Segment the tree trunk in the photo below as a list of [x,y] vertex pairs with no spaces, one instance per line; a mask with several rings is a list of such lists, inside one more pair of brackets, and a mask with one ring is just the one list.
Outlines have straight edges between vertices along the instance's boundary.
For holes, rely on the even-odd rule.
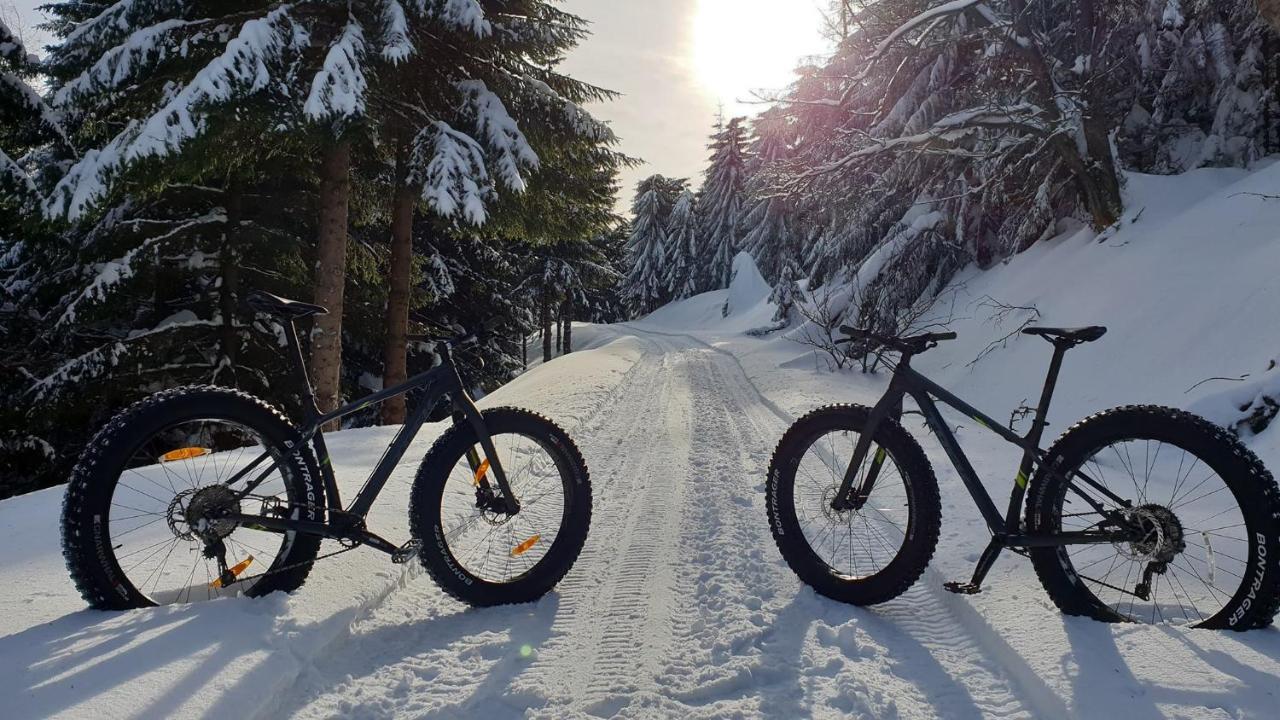
[[543,342],[543,363],[550,362],[552,358],[552,349],[551,326],[552,321],[550,303],[550,287],[544,284],[542,289],[541,306],[541,322]]
[[1280,32],[1280,0],[1257,0],[1259,15],[1277,31]]
[[222,321],[219,329],[220,365],[215,372],[215,378],[222,368],[230,369],[233,385],[238,386],[237,375],[235,371],[241,337],[235,326],[235,320],[239,313],[240,268],[239,247],[240,234],[243,218],[243,193],[238,180],[231,180],[225,192],[225,202],[226,220],[220,256],[220,270],[219,307]]
[[[1110,130],[1104,118],[1090,108],[1103,108],[1105,97],[1092,97],[1097,91],[1086,90],[1084,115],[1082,121],[1086,149],[1080,184],[1085,188],[1085,196],[1095,229],[1101,231],[1115,224],[1123,213],[1123,202],[1120,179],[1110,139]],[[1103,19],[1094,0],[1077,0],[1077,46],[1079,55],[1096,59],[1100,50],[1098,46],[1105,34]],[[1090,75],[1081,78],[1086,88],[1090,87]]]
[[[322,412],[330,412],[338,407],[340,391],[340,374],[342,359],[342,325],[350,182],[350,144],[348,140],[336,140],[324,151],[320,171],[318,236],[314,288],[314,302],[329,309],[329,314],[316,317],[311,342],[311,369],[319,407]],[[326,426],[325,430],[339,429],[339,423],[335,421]]]
[[522,326],[521,330],[522,338],[522,368],[525,372],[528,370],[528,344],[529,336]]
[[[1090,213],[1094,229],[1100,231],[1115,224],[1123,212],[1121,185],[1104,118],[1090,113],[1090,108],[1102,107],[1101,98],[1091,98],[1087,92],[1078,101],[1083,107],[1084,115],[1081,121],[1085,144],[1083,157],[1074,139],[1059,135],[1053,139],[1052,146],[1074,177],[1086,210]],[[1055,107],[1058,91],[1050,61],[1040,46],[1034,43],[1014,45],[1027,60],[1034,83],[1038,103],[1045,108]],[[1082,57],[1096,59],[1097,45],[1103,34],[1101,19],[1092,0],[1080,0],[1075,7],[1077,53]],[[1021,37],[1035,37],[1027,25],[1027,0],[1010,0],[1014,31]],[[1079,78],[1083,86],[1088,88],[1088,74]]]
[[562,354],[567,355],[572,352],[572,333],[573,311],[574,307],[572,297],[565,300],[563,313],[564,331],[564,341]]
[[[391,253],[388,274],[388,297],[385,320],[384,368],[383,387],[387,389],[407,381],[407,346],[412,274],[412,233],[416,194],[408,184],[408,169],[409,147],[401,144],[396,153],[395,187],[392,198],[391,219]],[[385,401],[381,407],[381,421],[383,425],[403,424],[406,416],[405,396],[401,395]]]
[[557,356],[563,354],[563,337],[562,330],[563,322],[562,307],[561,307],[555,316],[555,324],[556,338],[555,347]]

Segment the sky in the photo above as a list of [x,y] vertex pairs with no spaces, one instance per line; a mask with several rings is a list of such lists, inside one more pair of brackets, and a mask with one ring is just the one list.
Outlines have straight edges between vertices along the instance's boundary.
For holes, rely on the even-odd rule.
[[[828,52],[828,42],[822,37],[820,8],[826,0],[561,0],[563,8],[591,22],[593,35],[569,56],[561,69],[574,77],[622,93],[617,101],[591,106],[594,115],[610,122],[622,140],[621,151],[644,161],[645,165],[624,171],[619,210],[628,208],[637,181],[653,173],[689,178],[696,188],[707,163],[707,142],[721,104],[727,116],[755,114],[764,106],[751,102],[753,90],[782,88],[789,83],[799,60]],[[16,7],[26,25],[34,26],[44,19],[34,9],[50,0],[0,0],[0,7]]]
[[610,122],[622,139],[622,151],[645,162],[644,166],[624,171],[620,208],[629,206],[637,181],[653,173],[690,178],[696,188],[707,163],[707,141],[722,102],[727,116],[759,113],[763,106],[751,102],[753,90],[783,88],[794,76],[793,70],[801,59],[827,52],[829,43],[821,36],[820,0],[564,0],[561,7],[592,22],[593,35],[569,56],[561,68],[576,78],[623,93],[619,100],[591,107],[594,115]]

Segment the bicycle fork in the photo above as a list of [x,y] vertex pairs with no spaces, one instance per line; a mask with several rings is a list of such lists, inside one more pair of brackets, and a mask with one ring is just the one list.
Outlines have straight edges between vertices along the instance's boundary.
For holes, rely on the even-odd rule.
[[841,485],[831,502],[831,507],[838,512],[858,511],[864,506],[874,489],[880,473],[887,458],[887,453],[883,447],[878,447],[860,484],[857,477],[870,452],[874,436],[885,419],[900,422],[903,412],[904,389],[899,388],[896,373],[888,391],[871,411],[866,427],[861,432],[850,462],[845,471]]
[[484,453],[483,459],[473,446],[468,449],[466,456],[477,488],[477,502],[482,504],[490,501],[492,492],[488,479],[491,471],[501,494],[501,507],[490,508],[512,515],[519,513],[521,506],[508,482],[508,478],[499,458],[487,425],[484,421],[482,413],[464,391],[455,394],[453,399],[454,423],[464,421],[470,424]]

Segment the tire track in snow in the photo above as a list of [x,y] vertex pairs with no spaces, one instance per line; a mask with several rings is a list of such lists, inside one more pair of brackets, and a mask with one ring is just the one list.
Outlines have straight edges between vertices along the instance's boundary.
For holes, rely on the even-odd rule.
[[[588,457],[606,456],[596,495],[599,499],[591,536],[583,553],[561,587],[562,604],[549,639],[530,670],[515,681],[514,689],[531,695],[541,693],[548,704],[546,716],[557,717],[571,710],[607,716],[613,714],[651,673],[665,644],[670,610],[673,564],[670,557],[680,520],[678,498],[689,455],[678,447],[687,442],[690,410],[688,396],[680,391],[688,373],[667,343],[654,343],[657,353],[644,359],[646,386],[619,398],[613,418],[622,422],[582,441]],[[670,453],[645,452],[654,447],[672,448]]]
[[[840,672],[829,663],[824,671],[856,684],[826,698],[811,697],[794,707],[779,692],[799,679],[786,660],[798,661],[806,652],[770,629],[767,616],[778,582],[770,583],[766,569],[773,565],[790,572],[776,557],[759,557],[759,547],[775,554],[764,517],[762,482],[772,447],[767,444],[786,429],[776,405],[760,403],[759,394],[736,359],[708,347],[706,367],[694,385],[699,407],[718,410],[694,431],[711,437],[709,447],[720,454],[719,471],[706,475],[717,484],[699,491],[708,496],[701,526],[685,523],[690,535],[686,553],[716,554],[718,561],[704,556],[702,576],[693,591],[703,616],[689,624],[687,647],[713,647],[710,666],[699,668],[682,661],[671,664],[669,681],[679,688],[681,678],[699,678],[688,690],[671,693],[684,704],[714,704],[736,694],[757,695],[765,712],[798,712],[802,706],[814,711],[826,700],[832,713],[883,714],[908,703],[906,698],[885,697],[886,680],[882,672]],[[951,716],[1010,718],[1057,715],[1055,704],[1026,703],[1016,687],[972,635],[972,623],[956,614],[942,594],[939,577],[931,570],[903,598],[870,611],[847,609],[854,620],[835,631],[822,627],[817,643],[843,648],[847,664],[867,663],[893,671],[923,708],[945,708]],[[860,648],[856,638],[864,612],[878,614]],[[937,682],[939,665],[952,682]],[[779,657],[779,644],[793,645]],[[839,615],[814,608],[814,615]],[[830,601],[817,599],[818,605],[831,605]]]
[[[419,563],[412,562],[391,573],[392,578],[364,601],[323,622],[322,626],[330,629],[330,635],[317,643],[285,644],[286,652],[296,664],[296,670],[291,677],[280,682],[281,690],[262,704],[254,718],[278,717],[283,712],[297,712],[318,695],[326,694],[323,689],[334,674],[335,668],[346,667],[358,670],[358,664],[369,668],[376,667],[377,658],[364,653],[354,653],[359,660],[352,663],[349,650],[352,645],[369,641],[361,632],[361,626],[367,624],[378,627],[377,613],[392,604],[396,594],[403,590],[418,591],[413,582],[426,576]],[[636,386],[651,384],[652,370],[647,371],[640,359],[628,369],[607,397],[637,397]],[[598,404],[568,431],[573,437],[612,415],[614,408],[606,399]],[[589,462],[588,467],[592,473],[594,493],[598,496],[601,490],[593,468]],[[402,661],[404,653],[398,646],[387,651],[388,656],[399,655]],[[654,341],[638,338],[656,348],[660,345]],[[411,630],[405,630],[410,637],[416,634]],[[571,583],[567,577],[561,587]],[[664,353],[660,350],[655,355],[660,358]],[[405,622],[403,615],[397,621]]]

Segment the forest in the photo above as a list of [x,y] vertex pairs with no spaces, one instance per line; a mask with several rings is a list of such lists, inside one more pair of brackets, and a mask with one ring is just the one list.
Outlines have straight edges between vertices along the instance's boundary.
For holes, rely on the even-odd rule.
[[[8,400],[0,411],[0,498],[61,482],[96,429],[123,407],[161,388],[211,383],[244,389],[294,411],[303,390],[289,384],[279,325],[243,306],[246,292],[263,290],[329,307],[310,333],[308,359],[322,407],[333,408],[433,365],[432,345],[408,337],[499,324],[494,339],[461,355],[468,383],[492,389],[522,370],[532,353],[571,349],[571,320],[612,320],[621,310],[616,294],[625,242],[613,209],[620,169],[633,161],[617,150],[618,137],[585,107],[612,97],[611,91],[559,72],[558,63],[587,33],[587,22],[544,0],[381,0],[366,3],[178,0],[54,1],[45,8],[54,42],[40,58],[22,44],[19,30],[0,25],[0,388]],[[369,409],[356,424],[397,423],[405,416],[404,400]]]
[[1125,0],[1103,3],[1090,0],[837,0],[825,17],[835,55],[801,66],[791,87],[758,95],[767,108],[754,118],[720,119],[710,140],[708,169],[696,194],[686,180],[655,176],[642,181],[635,196],[624,297],[629,312],[642,315],[673,300],[727,286],[733,255],[747,250],[774,289],[780,330],[799,312],[827,327],[848,322],[889,334],[911,332],[959,270],[972,263],[986,269],[1073,226],[1090,225],[1105,238],[1124,213],[1124,171],[1171,175],[1203,167],[1245,167],[1280,149],[1280,37],[1268,19],[1280,18],[1275,4],[1250,0]]
[[[572,321],[611,321],[642,316],[670,301],[729,286],[734,256],[747,250],[773,288],[778,330],[803,313],[897,333],[911,330],[960,268],[990,267],[1077,224],[1106,234],[1124,213],[1124,172],[1172,174],[1202,167],[1243,167],[1280,150],[1280,38],[1255,0],[950,0],[832,0],[824,28],[835,52],[801,65],[789,87],[759,93],[761,112],[751,118],[721,118],[712,129],[704,178],[648,177],[636,187],[630,219],[614,213],[620,171],[634,165],[612,129],[589,110],[615,94],[557,69],[590,28],[552,0],[379,0],[367,3],[179,0],[88,0],[48,4],[50,47],[39,58],[0,22],[0,347],[0,497],[61,483],[97,427],[124,406],[160,389],[193,383],[239,387],[293,411],[302,397],[287,379],[279,326],[243,307],[245,293],[258,288],[329,307],[308,337],[312,377],[325,409],[396,383],[434,363],[432,345],[410,337],[498,321],[502,332],[460,358],[476,389],[492,389],[519,373],[531,359],[572,351]],[[390,402],[355,419],[357,424],[398,423],[405,402]]]

